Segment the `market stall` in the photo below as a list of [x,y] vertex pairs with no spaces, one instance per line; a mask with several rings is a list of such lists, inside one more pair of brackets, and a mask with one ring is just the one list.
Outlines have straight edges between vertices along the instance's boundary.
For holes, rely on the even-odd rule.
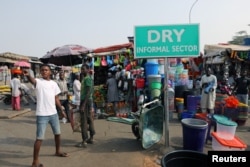
[[[225,107],[225,101],[228,97],[232,95],[230,91],[234,85],[234,79],[240,76],[241,71],[246,70],[248,71],[248,75],[249,77],[250,65],[250,46],[239,45],[223,44],[217,44],[215,45],[205,45],[205,54],[203,58],[205,67],[210,66],[213,70],[217,78],[218,82],[216,102],[215,108],[215,112],[221,114],[225,114],[235,120],[238,124],[243,125],[247,119],[246,111],[248,111],[248,104],[245,105],[243,104],[238,105],[232,109],[232,108]],[[244,111],[241,109],[244,108]]]
[[[113,45],[106,47],[102,47],[92,50],[94,51],[90,53],[86,56],[93,59],[87,59],[84,61],[92,61],[93,66],[94,70],[94,84],[95,88],[94,93],[97,96],[94,96],[94,101],[98,110],[106,112],[114,109],[110,109],[110,104],[105,103],[107,102],[106,95],[107,91],[105,88],[105,84],[107,80],[108,71],[109,72],[116,76],[117,82],[119,87],[119,82],[121,79],[123,88],[120,87],[119,92],[119,96],[118,109],[122,115],[124,112],[127,112],[127,108],[132,106],[133,96],[134,94],[132,77],[130,75],[131,71],[135,66],[133,56],[133,43],[123,43],[125,44]],[[113,112],[108,112],[111,113]],[[126,111],[125,110],[126,107]]]

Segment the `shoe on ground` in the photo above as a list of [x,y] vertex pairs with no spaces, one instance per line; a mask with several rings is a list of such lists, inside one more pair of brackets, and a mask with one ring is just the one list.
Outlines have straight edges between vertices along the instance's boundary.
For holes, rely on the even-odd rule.
[[89,144],[94,144],[94,143],[93,139],[89,139],[85,141]]
[[82,142],[78,144],[75,146],[81,148],[86,148],[87,146],[87,142]]

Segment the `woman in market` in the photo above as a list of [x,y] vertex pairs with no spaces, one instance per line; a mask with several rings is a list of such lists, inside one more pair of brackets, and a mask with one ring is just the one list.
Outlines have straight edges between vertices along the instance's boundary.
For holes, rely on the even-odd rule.
[[10,82],[11,91],[12,99],[12,109],[15,110],[19,111],[21,109],[20,105],[21,89],[21,82],[19,78],[17,73],[15,73],[13,74],[13,78]]
[[117,111],[118,113],[117,108],[117,103],[119,100],[118,90],[117,83],[116,79],[113,77],[112,73],[109,72],[108,74],[108,78],[106,82],[106,85],[105,85],[107,88],[107,101],[108,103],[112,103],[114,107],[114,109],[116,113],[117,114],[118,114]]

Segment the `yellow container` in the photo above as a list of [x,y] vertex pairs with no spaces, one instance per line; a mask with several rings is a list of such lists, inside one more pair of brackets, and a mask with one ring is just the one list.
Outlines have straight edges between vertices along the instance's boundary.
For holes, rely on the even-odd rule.
[[175,101],[180,103],[184,103],[184,98],[175,98]]

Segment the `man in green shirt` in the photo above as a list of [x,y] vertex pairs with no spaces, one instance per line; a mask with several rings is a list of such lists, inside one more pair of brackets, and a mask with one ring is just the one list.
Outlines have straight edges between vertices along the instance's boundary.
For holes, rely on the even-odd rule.
[[[86,147],[88,142],[88,144],[93,144],[93,136],[95,135],[95,131],[94,126],[92,114],[93,102],[93,96],[92,98],[93,90],[93,81],[89,74],[89,66],[87,65],[82,65],[81,70],[81,74],[83,78],[81,82],[81,91],[80,95],[81,99],[80,104],[81,126],[81,128],[82,142],[77,145],[77,147]],[[88,139],[88,129],[90,133],[90,137]]]

